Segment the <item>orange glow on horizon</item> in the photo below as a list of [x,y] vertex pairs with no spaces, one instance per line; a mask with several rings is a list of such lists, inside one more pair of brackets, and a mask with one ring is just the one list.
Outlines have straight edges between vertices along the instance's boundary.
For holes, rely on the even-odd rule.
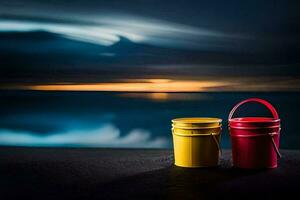
[[128,93],[124,93],[118,94],[118,96],[123,97],[130,98],[134,98],[145,99],[149,100],[162,102],[167,101],[173,101],[171,100],[178,101],[186,101],[197,100],[201,100],[205,99],[206,100],[210,98],[210,97],[205,94],[201,93],[177,93],[157,92],[130,92]]
[[124,92],[162,92],[160,93],[169,92],[195,92],[206,91],[210,88],[226,86],[226,82],[208,81],[198,81],[180,80],[176,81],[167,79],[149,79],[149,82],[138,82],[116,83],[104,83],[82,84],[59,84],[37,85],[29,85],[17,87],[20,89],[31,90],[54,91],[103,91]]
[[149,79],[149,82],[154,83],[167,83],[173,81],[169,79]]

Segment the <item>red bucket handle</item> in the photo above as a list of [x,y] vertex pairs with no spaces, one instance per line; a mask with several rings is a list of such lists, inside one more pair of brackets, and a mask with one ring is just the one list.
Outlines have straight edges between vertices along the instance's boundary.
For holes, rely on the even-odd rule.
[[279,116],[276,110],[268,101],[258,98],[251,98],[244,100],[237,104],[231,111],[229,115],[228,120],[232,119],[232,117],[234,113],[238,108],[239,107],[243,104],[250,102],[257,102],[262,104],[267,107],[272,114],[274,118],[275,119],[279,119]]

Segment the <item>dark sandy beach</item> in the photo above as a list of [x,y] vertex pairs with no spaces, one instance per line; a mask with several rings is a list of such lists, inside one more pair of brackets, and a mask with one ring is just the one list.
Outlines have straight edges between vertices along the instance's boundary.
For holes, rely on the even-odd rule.
[[0,147],[0,193],[1,199],[126,199],[159,199],[163,198],[172,199],[201,199],[208,198],[212,199],[225,197],[233,199],[238,198],[274,199],[274,198],[298,192],[298,187],[300,175],[300,151],[281,150],[284,157],[280,158],[278,169],[248,171],[232,168],[230,161],[230,151],[225,149],[219,168],[191,169],[180,168],[173,165],[173,156],[171,150],[113,149],[90,149],[76,148],[72,149],[56,148],[26,148]]

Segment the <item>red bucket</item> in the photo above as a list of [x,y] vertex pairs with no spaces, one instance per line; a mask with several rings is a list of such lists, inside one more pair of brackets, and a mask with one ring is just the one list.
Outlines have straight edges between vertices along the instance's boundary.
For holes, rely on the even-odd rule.
[[[278,114],[275,108],[268,102],[264,100],[256,98],[251,98],[243,101],[237,104],[231,111],[228,118],[229,122],[229,127],[231,139],[232,147],[232,155],[233,165],[240,168],[252,169],[263,168],[277,168],[277,157],[281,157],[279,150],[280,122]],[[243,104],[249,102],[257,102],[262,104],[268,108],[271,112],[274,118],[260,117],[250,117],[232,118],[235,111]]]

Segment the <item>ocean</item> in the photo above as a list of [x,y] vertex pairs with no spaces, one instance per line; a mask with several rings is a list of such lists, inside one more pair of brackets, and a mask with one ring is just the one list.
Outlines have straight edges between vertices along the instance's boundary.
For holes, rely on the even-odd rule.
[[[265,99],[272,103],[277,110],[282,121],[281,140],[281,148],[292,149],[300,149],[300,134],[297,121],[300,110],[299,104],[300,92],[222,92],[180,93],[131,93],[109,92],[64,92],[42,91],[22,91],[2,90],[0,94],[0,145],[7,146],[35,146],[58,147],[101,147],[124,148],[172,148],[171,120],[175,118],[188,117],[217,117],[223,119],[222,141],[221,142],[222,148],[230,148],[230,142],[227,125],[228,114],[235,104],[242,100],[252,97],[257,97]],[[261,105],[250,103],[244,105],[237,111],[235,116],[270,116],[268,110]]]

